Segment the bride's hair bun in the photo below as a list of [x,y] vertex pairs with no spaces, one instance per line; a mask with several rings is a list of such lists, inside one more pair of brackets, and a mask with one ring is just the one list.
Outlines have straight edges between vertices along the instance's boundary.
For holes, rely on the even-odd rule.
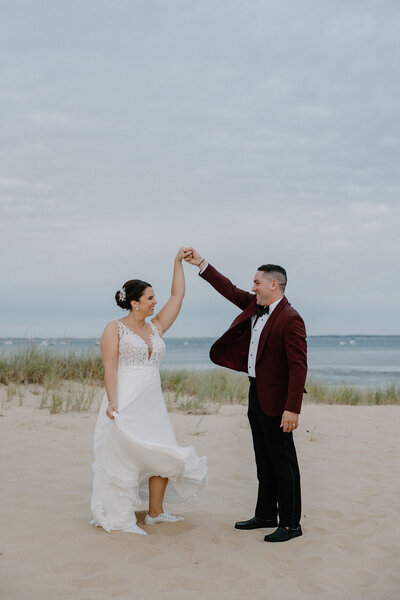
[[116,293],[115,296],[115,300],[118,306],[123,309],[127,310],[131,310],[131,301],[139,301],[144,292],[146,288],[151,287],[151,284],[141,280],[135,279],[127,281]]

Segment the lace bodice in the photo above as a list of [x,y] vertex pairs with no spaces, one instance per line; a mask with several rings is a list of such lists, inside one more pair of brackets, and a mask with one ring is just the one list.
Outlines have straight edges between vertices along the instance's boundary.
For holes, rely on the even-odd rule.
[[115,321],[118,323],[119,335],[119,354],[118,367],[135,366],[159,366],[162,357],[165,351],[165,344],[160,335],[156,326],[151,322],[149,323],[152,329],[153,333],[150,337],[150,342],[152,349],[151,355],[149,359],[149,349],[145,340],[127,327],[121,321]]

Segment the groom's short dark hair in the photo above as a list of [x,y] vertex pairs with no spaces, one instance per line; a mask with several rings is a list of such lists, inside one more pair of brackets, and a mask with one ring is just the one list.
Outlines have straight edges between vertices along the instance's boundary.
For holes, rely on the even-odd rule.
[[258,271],[262,271],[272,276],[272,278],[277,280],[282,291],[284,294],[287,281],[287,275],[286,270],[282,267],[278,265],[270,264],[265,264],[258,267]]

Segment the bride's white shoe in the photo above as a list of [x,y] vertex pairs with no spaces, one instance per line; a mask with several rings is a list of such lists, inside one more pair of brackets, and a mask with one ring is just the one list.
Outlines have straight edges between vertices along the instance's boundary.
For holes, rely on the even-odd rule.
[[147,525],[151,525],[163,522],[175,522],[184,520],[185,519],[181,516],[176,516],[169,513],[161,513],[156,517],[152,517],[148,514],[147,513],[143,522]]

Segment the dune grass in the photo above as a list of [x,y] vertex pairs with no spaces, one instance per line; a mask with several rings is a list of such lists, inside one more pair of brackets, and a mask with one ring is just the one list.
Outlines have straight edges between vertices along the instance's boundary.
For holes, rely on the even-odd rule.
[[[97,352],[56,354],[50,351],[39,349],[33,344],[29,349],[19,350],[10,355],[0,354],[0,383],[4,389],[1,394],[2,405],[16,398],[21,407],[24,400],[26,387],[35,384],[40,408],[46,408],[52,413],[74,410],[87,410],[102,396],[103,377],[104,373],[101,359]],[[222,369],[213,369],[208,371],[200,371],[178,370],[161,372],[161,381],[168,408],[196,414],[206,414],[210,412],[216,412],[221,404],[247,404],[248,380],[246,375]],[[400,404],[400,386],[392,386],[385,388],[359,388],[355,386],[331,386],[309,378],[306,385],[308,394],[304,398],[305,402],[329,404],[362,405]]]
[[[204,410],[208,412],[210,404],[246,404],[249,384],[247,375],[225,370],[215,370],[204,372],[182,371],[163,372],[161,376],[164,392],[169,392],[170,408],[179,408],[188,412],[200,413]],[[377,387],[361,388],[354,386],[331,386],[309,378],[306,384],[307,393],[304,397],[304,402],[309,403],[351,405],[373,405],[400,404],[400,386]]]
[[88,352],[80,354],[69,352],[61,354],[52,353],[51,351],[38,349],[34,343],[29,348],[20,350],[8,355],[0,355],[0,383],[6,384],[10,383],[19,384],[25,384],[29,383],[42,384],[51,379],[80,380],[87,380],[102,382],[104,373],[101,358],[97,352]]
[[308,379],[306,386],[308,394],[304,397],[305,401],[311,401],[316,403],[325,404],[358,405],[377,405],[400,404],[400,386],[393,385],[385,387],[375,387],[361,388],[354,386],[345,385],[337,386],[332,386],[310,379]]
[[213,370],[200,372],[184,370],[161,371],[161,385],[167,401],[167,405],[170,410],[176,409],[195,414],[205,414],[216,411],[221,404],[246,404],[248,394],[248,379],[246,375],[225,370]]
[[33,344],[27,349],[19,350],[9,355],[0,355],[0,383],[6,387],[6,402],[17,396],[21,407],[25,395],[23,391],[24,387],[36,384],[35,392],[39,397],[39,408],[46,408],[53,414],[61,411],[80,410],[88,410],[100,394],[104,373],[101,359],[97,352],[89,352],[82,354],[71,353],[57,354],[44,350],[40,350]]

